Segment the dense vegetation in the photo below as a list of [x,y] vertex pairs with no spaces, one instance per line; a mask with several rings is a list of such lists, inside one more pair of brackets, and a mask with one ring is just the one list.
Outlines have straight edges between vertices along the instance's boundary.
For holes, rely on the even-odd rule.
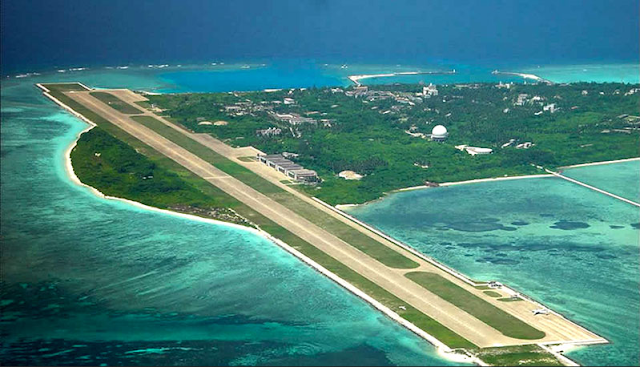
[[130,199],[152,206],[190,212],[196,214],[240,223],[244,221],[226,207],[228,203],[215,196],[207,195],[190,184],[175,173],[162,167],[138,152],[128,145],[112,136],[97,126],[81,136],[76,146],[71,153],[74,171],[83,183],[97,188],[106,195]]
[[[318,171],[324,182],[317,187],[306,188],[311,194],[331,203],[359,203],[377,198],[389,190],[432,182],[448,182],[480,178],[539,173],[532,163],[551,168],[566,165],[638,156],[639,135],[638,130],[638,94],[628,94],[636,86],[614,83],[601,84],[580,83],[565,85],[513,85],[509,88],[486,84],[438,86],[439,96],[413,103],[399,102],[398,98],[371,98],[366,94],[357,98],[329,88],[271,92],[193,94],[150,96],[151,103],[163,109],[174,120],[197,132],[208,132],[232,145],[241,146],[252,145],[267,153],[291,152],[299,154],[297,161],[306,167]],[[423,89],[421,85],[390,85],[371,88],[379,92],[390,92],[399,97],[414,96]],[[436,124],[446,125],[450,136],[445,143],[436,143],[407,133],[428,134]],[[293,125],[273,117],[270,113],[295,113],[317,120]],[[453,147],[460,144],[490,148],[495,151],[492,155],[472,156]],[[347,181],[336,177],[337,173],[348,168],[365,176],[361,181]],[[255,131],[271,127],[280,128],[281,134],[260,136]],[[534,143],[530,149],[517,149],[515,145],[527,142]],[[523,105],[515,105],[520,94],[528,94]],[[555,104],[556,112],[540,111],[548,104]],[[226,126],[201,122],[226,121]],[[292,98],[296,103],[283,104],[284,98]],[[514,144],[504,148],[500,147],[512,139]]]

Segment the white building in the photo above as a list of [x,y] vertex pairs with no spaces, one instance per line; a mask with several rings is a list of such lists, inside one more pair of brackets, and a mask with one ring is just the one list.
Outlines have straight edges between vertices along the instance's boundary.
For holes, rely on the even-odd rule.
[[437,125],[432,129],[431,138],[432,141],[445,141],[448,136],[448,132],[446,128],[442,125]]
[[543,111],[550,111],[548,112],[553,113],[557,111],[558,109],[557,107],[556,109],[556,104],[554,102],[553,104],[549,104],[543,107]]
[[475,147],[473,147],[465,145],[458,145],[454,147],[462,151],[466,151],[469,154],[473,156],[477,155],[490,154],[494,151],[493,150],[489,148]]
[[432,96],[436,96],[438,95],[438,91],[436,87],[436,86],[431,83],[427,86],[423,87],[422,95],[427,98],[429,98]]
[[346,171],[342,171],[337,175],[341,178],[348,180],[360,180],[363,176],[353,171],[349,170],[344,170]]

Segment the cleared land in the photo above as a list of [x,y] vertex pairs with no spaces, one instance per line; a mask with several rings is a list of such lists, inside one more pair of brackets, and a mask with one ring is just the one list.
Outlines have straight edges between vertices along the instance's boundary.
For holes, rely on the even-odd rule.
[[[524,344],[529,342],[508,337],[474,316],[404,277],[407,270],[395,270],[354,245],[330,232],[291,208],[289,202],[285,205],[269,195],[283,194],[269,187],[263,177],[254,174],[259,181],[243,172],[239,163],[222,156],[204,159],[183,146],[178,135],[165,135],[154,129],[160,129],[158,123],[168,126],[168,122],[148,112],[144,113],[155,120],[148,121],[151,129],[99,101],[85,92],[56,93],[75,103],[68,105],[100,125],[94,118],[115,124],[155,150],[165,155],[217,187],[277,226],[271,233],[291,245],[305,247],[306,255],[316,260],[329,258],[334,262],[327,268],[369,293],[373,288],[378,294],[373,297],[383,302],[400,301],[391,309],[398,310],[400,305],[406,307],[406,312],[397,311],[403,316],[447,344],[446,337],[451,337],[455,341],[460,341],[459,334],[479,346]],[[604,341],[596,336],[555,314],[542,318],[533,317],[530,311],[535,304],[528,302],[496,303],[504,307],[507,312],[543,331],[547,336],[537,342],[589,340],[594,341]],[[440,273],[452,282],[461,283],[460,287],[478,297],[486,297],[485,302],[494,301],[479,290],[460,281],[421,259],[401,249],[378,244],[390,250],[419,265],[416,270]],[[216,161],[233,174],[226,172],[208,160],[223,158],[237,166],[232,166],[223,160]],[[195,143],[194,139],[174,127],[168,128]],[[371,235],[365,236],[368,242],[376,242]],[[440,329],[442,336],[428,329]],[[239,179],[235,175],[245,178],[251,185]],[[301,200],[302,205],[309,206],[307,202]],[[304,242],[296,244],[296,238]],[[201,146],[205,149],[211,151],[210,147]],[[92,114],[87,116],[81,110]],[[292,200],[287,196],[282,200]],[[415,309],[417,318],[412,313]],[[433,318],[441,322],[435,323]],[[287,233],[293,236],[288,238]]]

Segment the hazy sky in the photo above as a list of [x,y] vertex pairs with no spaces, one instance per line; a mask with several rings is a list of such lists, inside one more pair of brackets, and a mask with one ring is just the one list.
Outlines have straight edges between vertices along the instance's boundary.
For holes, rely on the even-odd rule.
[[504,59],[525,62],[558,62],[612,60],[637,60],[639,53],[639,0],[590,1],[586,0],[530,1],[466,0],[377,1],[371,0],[327,1],[253,1],[165,0],[143,1],[117,0],[46,0],[2,0],[2,65],[10,70],[21,65],[48,65],[78,63],[142,62],[188,60],[194,61],[221,58],[246,59],[278,56],[282,57],[357,60],[423,60],[489,61]]

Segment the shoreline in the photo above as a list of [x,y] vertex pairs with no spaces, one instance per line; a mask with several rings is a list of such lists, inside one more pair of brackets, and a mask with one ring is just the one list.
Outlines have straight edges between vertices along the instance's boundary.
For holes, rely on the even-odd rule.
[[353,75],[349,75],[347,78],[357,86],[361,86],[360,80],[374,78],[381,78],[398,76],[415,75],[440,75],[455,74],[455,69],[451,71],[417,71],[399,72],[372,74]]
[[634,161],[640,161],[640,157],[634,157],[636,158],[631,158],[615,160],[607,161],[596,162],[580,164],[575,165],[565,166],[558,167],[558,169],[567,169],[583,167],[591,166],[604,165],[618,163]]
[[[339,210],[347,209],[370,204],[385,198],[388,194],[425,189],[478,183],[498,181],[515,180],[519,179],[538,178],[554,177],[554,174],[536,174],[532,175],[512,176],[476,179],[461,181],[445,182],[435,186],[420,185],[391,190],[380,197],[360,204],[355,204],[351,203],[345,204],[338,204],[334,206]],[[639,157],[614,160],[595,162],[564,166],[557,167],[557,169],[568,169],[592,166],[612,164],[635,161],[640,161],[640,157]]]
[[533,175],[511,176],[502,177],[486,178],[442,183],[437,186],[433,186],[421,185],[397,189],[387,192],[382,196],[376,199],[359,204],[338,204],[334,206],[339,210],[362,206],[370,204],[385,198],[388,194],[425,189],[453,186],[466,184],[470,184],[486,182],[499,181],[534,178],[539,178],[554,177],[550,174],[537,174]]
[[516,72],[503,72],[496,70],[492,72],[492,74],[497,75],[501,75],[518,76],[524,79],[529,79],[533,80],[537,82],[541,82],[546,83],[551,85],[556,83],[553,82],[553,81],[540,77],[537,75],[528,73]]
[[302,253],[258,227],[253,228],[221,221],[149,206],[132,200],[105,195],[99,190],[82,182],[74,172],[70,154],[77,144],[82,134],[93,129],[97,125],[51,95],[48,89],[38,82],[36,85],[42,90],[44,95],[65,110],[89,125],[77,134],[75,139],[67,148],[64,154],[66,175],[74,184],[87,189],[98,198],[126,203],[140,209],[156,212],[211,224],[217,224],[247,231],[260,236],[272,242],[313,269],[364,301],[387,317],[396,322],[432,345],[439,356],[443,358],[454,362],[471,363],[482,366],[487,365],[477,357],[466,354],[460,354],[436,338],[419,328],[342,278],[333,273]]

